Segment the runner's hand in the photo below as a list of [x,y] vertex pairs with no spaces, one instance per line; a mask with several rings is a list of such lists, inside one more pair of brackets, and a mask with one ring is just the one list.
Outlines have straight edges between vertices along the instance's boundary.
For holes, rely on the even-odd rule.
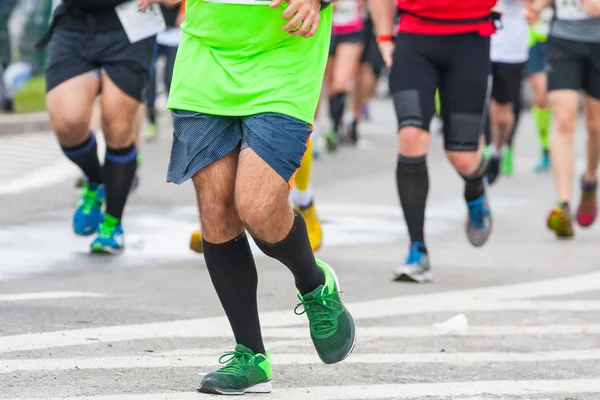
[[278,7],[283,1],[287,1],[289,5],[283,13],[283,17],[287,20],[291,20],[288,24],[284,25],[283,29],[293,36],[300,36],[307,38],[314,36],[316,34],[320,21],[320,17],[321,5],[319,0],[272,0],[269,7],[273,8]]
[[526,1],[524,5],[525,5],[525,9],[523,14],[526,20],[529,25],[535,25],[539,19],[541,11],[541,9],[540,8],[536,6],[535,1]]
[[394,42],[390,41],[383,41],[385,42],[380,42],[378,45],[383,59],[389,71],[390,70],[391,70],[393,62],[393,56],[395,48],[395,46]]

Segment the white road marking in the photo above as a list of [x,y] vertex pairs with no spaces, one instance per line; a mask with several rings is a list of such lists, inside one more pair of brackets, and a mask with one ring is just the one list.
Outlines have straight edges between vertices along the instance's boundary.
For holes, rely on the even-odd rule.
[[[70,221],[72,209],[59,211],[55,216],[64,218],[38,221],[35,225],[19,225],[0,228],[0,246],[3,258],[0,264],[0,279],[10,279],[11,277],[63,268],[76,268],[85,264],[79,259],[74,259],[89,251],[90,237],[78,237],[72,233]],[[111,260],[111,267],[146,265],[149,259],[154,263],[158,260],[165,262],[188,260],[194,262],[203,262],[203,258],[189,249],[189,239],[192,232],[198,228],[197,210],[193,207],[182,207],[164,212],[131,212],[129,216],[126,235],[127,251],[119,257]],[[407,231],[397,208],[390,210],[377,205],[361,205],[360,209],[366,212],[372,211],[372,215],[357,215],[358,205],[349,205],[345,214],[343,204],[324,204],[324,211],[320,214],[328,221],[324,226],[324,247],[393,243]],[[454,221],[447,216],[443,218],[431,218],[428,224],[428,232],[432,235],[441,234],[456,226],[456,217],[462,220],[463,214],[449,213],[455,217]],[[16,181],[0,190],[19,190],[24,185],[36,185],[35,179],[55,179],[42,173],[36,173],[36,177],[30,180]],[[256,256],[263,257],[263,253],[252,243],[253,251]],[[381,215],[382,211],[393,211],[395,219],[385,214]],[[31,243],[36,243],[36,253],[31,252]],[[73,204],[75,204],[77,192],[73,191]],[[66,166],[70,168],[69,161],[63,160]],[[50,167],[46,174],[53,175]],[[162,227],[157,231],[156,226]]]
[[[14,194],[45,187],[70,179],[75,179],[80,173],[79,169],[64,156],[53,133],[49,132],[37,132],[4,137],[0,137],[0,163],[3,174],[0,180],[0,195]],[[101,160],[104,158],[105,146],[103,135],[99,132],[96,136],[98,144],[98,153]]]
[[[389,353],[355,353],[343,362],[346,364],[448,364],[497,363],[579,361],[600,360],[600,349],[585,349],[579,350],[539,352],[510,352],[412,353],[393,354]],[[62,358],[50,359],[6,359],[0,360],[0,373],[6,373],[36,371],[60,371],[76,369],[128,369],[149,368],[202,367],[213,368],[218,366],[218,359],[211,355],[165,355],[158,353],[149,355],[144,354],[118,357]],[[272,355],[273,363],[279,366],[286,365],[320,365],[321,362],[314,351],[309,354],[282,354],[276,353]],[[207,349],[196,349],[204,353]]]
[[[467,400],[490,399],[485,396],[527,396],[557,394],[585,394],[600,393],[600,379],[579,379],[565,380],[530,380],[478,381],[395,384],[348,386],[332,386],[274,389],[272,393],[265,397],[271,400],[298,400],[315,399],[324,400],[393,399],[397,400],[436,397],[459,400]],[[157,393],[64,397],[47,398],[46,400],[199,400],[199,394],[195,392],[165,393]],[[20,398],[19,400],[39,400],[39,398],[25,399]],[[5,400],[16,400],[18,399],[1,399]]]
[[[518,287],[524,297],[532,297],[531,293],[546,295],[553,286],[560,293],[566,281],[571,285],[572,294],[578,288],[583,291],[592,290],[592,281],[600,289],[600,272],[575,276],[509,285],[405,296],[346,304],[356,320],[361,319],[440,312],[495,311],[518,310],[551,310],[592,311],[600,310],[600,301],[586,300],[552,301],[513,300],[502,301],[505,293],[511,298],[516,298],[520,294],[512,288]],[[227,336],[231,334],[229,323],[225,317],[208,318],[141,324],[82,329],[9,336],[0,337],[0,353],[87,344],[92,343],[121,341],[167,337],[213,337]],[[264,328],[279,328],[306,324],[306,319],[297,316],[289,310],[261,313],[261,323]],[[90,342],[89,338],[98,339]]]
[[37,292],[27,293],[5,294],[0,294],[0,302],[13,302],[17,301],[40,300],[50,300],[74,298],[92,298],[105,297],[105,294],[88,292],[81,292],[59,291],[54,292]]
[[54,184],[59,183],[69,178],[75,179],[79,173],[76,167],[71,164],[68,160],[62,159],[54,163],[47,165],[43,168],[36,169],[26,174],[2,184],[0,188],[0,195],[20,193],[28,190],[42,188]]
[[[450,336],[480,336],[484,337],[507,336],[527,336],[560,335],[595,334],[600,334],[600,324],[589,325],[583,324],[581,325],[552,325],[530,326],[470,326],[467,332],[459,335],[447,335]],[[383,338],[400,338],[423,337],[431,337],[440,336],[433,327],[377,326],[372,327],[358,327],[358,335],[361,339],[370,338],[376,339]],[[306,339],[307,344],[310,341],[305,330],[296,328],[267,328],[263,330],[263,337],[271,338],[302,339]]]

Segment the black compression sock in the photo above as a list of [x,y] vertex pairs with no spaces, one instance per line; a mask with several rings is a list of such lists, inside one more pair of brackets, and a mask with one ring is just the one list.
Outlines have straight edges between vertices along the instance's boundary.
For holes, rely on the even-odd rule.
[[330,116],[333,122],[334,126],[334,131],[338,132],[339,127],[341,124],[346,104],[346,97],[347,97],[346,93],[339,93],[334,95],[329,98]]
[[256,267],[246,233],[242,234],[230,241],[220,244],[215,244],[203,241],[203,252],[208,271],[215,289],[232,328],[236,342],[249,348],[256,354],[265,352],[260,326],[257,302],[257,295],[258,277]]
[[62,150],[66,156],[80,168],[88,180],[93,185],[97,185],[103,182],[100,163],[97,152],[97,144],[94,133],[91,131],[89,137],[82,143],[73,147],[69,147],[61,146]]
[[404,157],[399,155],[397,160],[396,177],[398,193],[411,241],[424,243],[424,230],[425,210],[429,187],[428,171],[425,156],[419,157]]
[[485,187],[484,189],[483,178],[488,171],[489,163],[483,155],[476,171],[472,174],[467,176],[462,174],[461,176],[465,182],[464,197],[467,202],[473,201],[480,197],[484,193]]
[[287,236],[281,241],[274,244],[269,244],[259,239],[254,238],[257,245],[265,255],[276,259],[288,267],[294,276],[295,280],[295,285],[302,295],[309,293],[321,285],[325,283],[325,277],[323,272],[317,265],[309,240],[305,221],[301,214],[296,210],[294,210],[294,221],[291,229]]
[[107,148],[103,173],[106,190],[106,213],[120,220],[130,191],[137,167],[137,150],[134,144],[124,149],[115,149]]

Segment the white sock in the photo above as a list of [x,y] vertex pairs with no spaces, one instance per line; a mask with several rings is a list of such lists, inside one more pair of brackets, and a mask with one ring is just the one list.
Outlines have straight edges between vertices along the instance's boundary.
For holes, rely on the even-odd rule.
[[307,190],[301,191],[296,188],[292,189],[292,201],[295,206],[302,207],[306,207],[310,205],[313,201],[313,192],[310,184]]

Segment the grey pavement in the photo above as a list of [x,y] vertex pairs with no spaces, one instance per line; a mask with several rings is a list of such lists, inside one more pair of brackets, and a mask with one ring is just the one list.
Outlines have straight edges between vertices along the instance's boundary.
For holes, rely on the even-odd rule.
[[[443,157],[441,137],[435,136],[429,158],[431,184],[426,231],[436,281],[422,286],[391,282],[391,269],[404,258],[408,243],[395,189],[395,124],[390,100],[378,99],[370,105],[374,120],[363,125],[364,140],[358,148],[344,148],[335,156],[323,154],[313,167],[317,209],[324,222],[325,242],[318,255],[337,269],[346,301],[359,326],[359,340],[354,354],[341,365],[323,366],[311,346],[304,317],[292,313],[297,301],[290,272],[255,249],[260,278],[259,299],[266,345],[272,349],[274,364],[274,393],[251,397],[274,399],[599,399],[600,393],[600,277],[598,257],[599,226],[577,230],[574,241],[557,241],[545,227],[545,217],[555,201],[551,175],[532,173],[539,151],[531,117],[525,113],[518,133],[514,177],[504,177],[489,191],[496,229],[487,245],[479,250],[469,246],[464,233],[466,210],[462,196],[462,182]],[[72,236],[69,219],[78,194],[72,186],[78,172],[63,159],[49,131],[0,136],[0,399],[90,398],[103,400],[207,398],[194,392],[201,374],[218,366],[218,356],[234,345],[201,256],[187,250],[189,235],[199,225],[191,184],[177,186],[164,182],[170,142],[169,119],[164,116],[159,141],[143,145],[144,162],[140,171],[141,185],[129,201],[125,226],[128,249],[118,257],[93,257],[87,254],[89,239]],[[432,326],[460,314],[465,314],[469,327],[459,324],[444,335]],[[585,136],[582,125],[577,139],[579,172],[583,162]]]

